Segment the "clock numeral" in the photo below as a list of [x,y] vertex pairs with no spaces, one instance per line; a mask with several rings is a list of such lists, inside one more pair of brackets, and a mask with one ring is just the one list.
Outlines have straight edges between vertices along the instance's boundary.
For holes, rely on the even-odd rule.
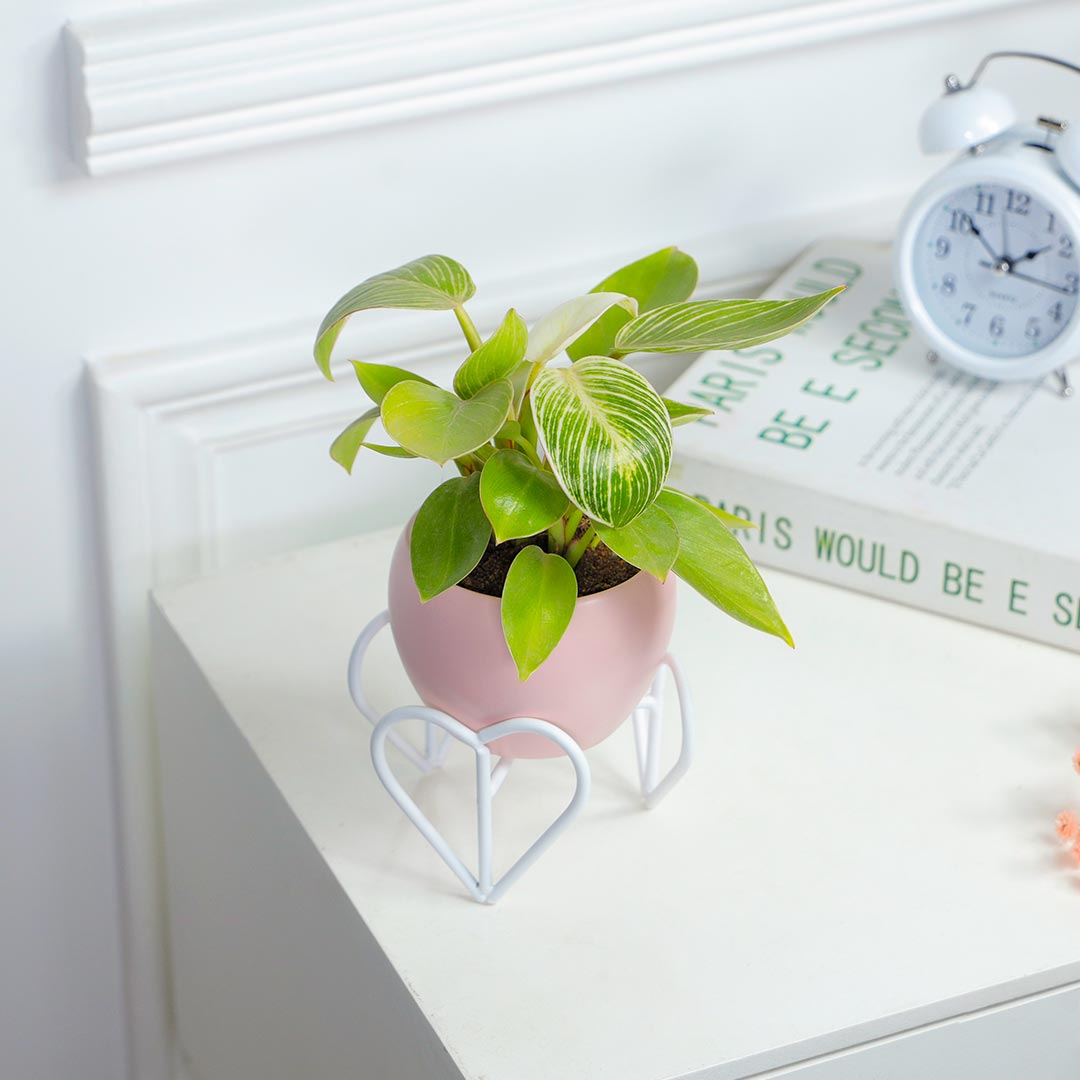
[[993,215],[994,201],[994,195],[983,191],[977,191],[977,203],[975,212],[980,214]]
[[1037,341],[1041,335],[1041,327],[1038,317],[1030,317],[1027,321],[1025,328],[1025,336],[1033,341]]
[[1029,214],[1031,199],[1030,195],[1026,193],[1009,189],[1007,199],[1006,211],[1025,216]]
[[950,231],[956,232],[962,235],[971,235],[973,223],[967,212],[960,210],[953,210],[951,213]]
[[999,338],[1005,333],[1005,320],[1003,316],[998,315],[991,318],[988,325],[989,331],[992,337]]
[[1059,300],[1048,309],[1047,314],[1055,323],[1060,323],[1062,320],[1062,304]]
[[1066,234],[1062,234],[1059,239],[1059,244],[1057,253],[1060,257],[1069,258],[1073,257],[1074,246],[1071,237]]
[[1048,212],[1048,217],[1047,232],[1052,233],[1055,231],[1055,224],[1056,220],[1055,216],[1052,212]]
[[1065,284],[1067,292],[1071,295],[1076,295],[1080,286],[1080,276],[1076,273],[1067,273],[1065,276]]
[[952,274],[944,274],[940,286],[941,293],[946,296],[950,296],[955,294],[957,282],[956,277]]
[[951,247],[947,238],[941,235],[935,242],[935,254],[937,258],[944,259],[949,255]]
[[976,304],[969,302],[964,302],[961,306],[961,310],[964,311],[964,315],[961,321],[961,325],[966,326],[970,325],[973,316],[976,310]]

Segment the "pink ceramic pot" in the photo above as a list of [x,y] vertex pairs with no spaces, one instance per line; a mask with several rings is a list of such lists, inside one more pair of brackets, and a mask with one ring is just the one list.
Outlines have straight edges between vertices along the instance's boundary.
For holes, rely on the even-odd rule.
[[[397,543],[390,570],[389,607],[391,626],[398,653],[417,693],[426,705],[445,711],[476,732],[509,717],[530,717],[548,721],[564,730],[586,749],[602,741],[626,719],[646,692],[668,646],[674,623],[676,588],[673,574],[663,584],[643,571],[613,589],[579,598],[570,626],[548,660],[525,682],[521,682],[504,640],[500,614],[500,599],[455,586],[422,605],[412,576],[409,547],[410,522]],[[518,758],[557,756],[562,752],[549,741],[535,734],[515,734],[489,744],[494,754]]]

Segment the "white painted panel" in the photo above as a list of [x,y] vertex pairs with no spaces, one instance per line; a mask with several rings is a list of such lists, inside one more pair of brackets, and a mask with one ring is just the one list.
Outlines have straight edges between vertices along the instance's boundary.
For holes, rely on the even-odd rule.
[[1074,984],[919,1029],[795,1067],[757,1074],[752,1080],[918,1080],[1018,1080],[1021,1076],[1041,1080],[1076,1080],[1080,1058],[1080,988]]
[[[707,281],[746,290],[822,231],[884,230],[906,192],[933,166],[914,151],[914,121],[946,70],[968,71],[982,51],[1003,44],[1049,49],[1080,34],[1080,9],[1069,3],[889,3],[864,0],[818,3],[577,4],[564,37],[535,25],[570,4],[504,5],[531,29],[513,48],[551,65],[532,82],[516,64],[498,71],[500,19],[494,3],[443,3],[454,32],[425,4],[430,52],[417,54],[424,71],[382,63],[393,54],[368,40],[372,4],[302,4],[289,0],[179,5],[167,11],[115,2],[80,0],[69,9],[88,52],[72,87],[91,120],[88,168],[99,173],[153,163],[173,166],[86,181],[74,178],[58,138],[40,148],[33,109],[18,113],[17,143],[29,147],[11,212],[22,262],[8,329],[22,356],[47,358],[27,376],[44,396],[58,378],[73,386],[78,355],[96,354],[106,609],[113,639],[130,913],[128,963],[139,1079],[157,1080],[165,1018],[160,992],[165,966],[155,905],[153,787],[147,775],[145,589],[151,585],[403,513],[430,480],[420,469],[370,463],[398,501],[368,510],[383,487],[348,481],[324,458],[326,438],[349,413],[350,387],[319,382],[308,361],[311,327],[328,302],[365,275],[433,248],[465,260],[494,309],[503,301],[537,306],[588,285],[619,259],[674,240],[700,256]],[[51,508],[39,525],[15,522],[12,542],[48,554],[19,577],[21,609],[48,593],[53,614],[66,611],[70,592],[56,567],[79,561],[93,522],[88,508],[72,519],[51,483],[57,462],[86,452],[63,415],[28,409],[19,448],[36,443],[38,427],[51,433],[30,485]],[[20,102],[48,83],[59,125],[60,19],[54,12],[12,43],[48,42],[48,60],[22,74]],[[427,322],[399,333],[365,320],[353,339],[357,354],[387,360],[394,348],[430,346],[439,336]],[[1028,111],[1062,99],[1060,83],[1005,71],[1000,83],[1019,91]],[[335,94],[369,95],[341,113]],[[465,100],[453,90],[459,77],[479,91]],[[345,89],[317,82],[348,70]],[[348,63],[332,64],[337,34]],[[246,148],[250,153],[206,158],[208,152]],[[67,298],[63,319],[56,318],[55,294]],[[65,491],[89,485],[68,474]],[[312,64],[298,55],[314,41]],[[526,276],[550,267],[546,281]]]

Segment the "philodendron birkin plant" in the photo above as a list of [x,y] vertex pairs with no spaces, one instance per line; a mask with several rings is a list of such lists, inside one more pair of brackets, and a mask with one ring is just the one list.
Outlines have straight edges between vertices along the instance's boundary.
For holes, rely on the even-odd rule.
[[[439,387],[420,374],[367,360],[351,360],[358,381],[373,404],[332,442],[331,457],[350,473],[361,451],[452,465],[455,474],[433,490],[420,507],[404,540],[420,607],[434,607],[446,594],[471,592],[497,608],[502,640],[497,644],[521,682],[539,674],[584,605],[648,576],[656,594],[673,573],[733,618],[791,644],[791,637],[759,574],[731,530],[749,524],[667,485],[675,426],[696,421],[710,411],[663,398],[625,358],[636,353],[684,353],[747,348],[780,337],[812,318],[839,290],[791,300],[689,300],[699,277],[694,260],[671,247],[617,270],[588,294],[566,301],[528,327],[513,309],[484,337],[465,308],[476,290],[468,271],[455,260],[433,254],[365,280],[329,310],[318,331],[314,352],[320,370],[331,379],[331,351],[347,318],[379,307],[453,312],[464,336],[462,359],[449,388]],[[442,627],[446,641],[427,650],[460,647],[470,625],[467,617],[458,634]],[[475,658],[492,679],[498,657]],[[368,439],[379,420],[390,442]]]

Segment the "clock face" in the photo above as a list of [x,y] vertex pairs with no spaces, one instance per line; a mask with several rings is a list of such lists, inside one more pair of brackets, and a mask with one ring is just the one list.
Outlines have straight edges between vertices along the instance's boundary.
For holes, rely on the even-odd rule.
[[914,285],[929,315],[944,334],[960,345],[986,357],[1015,358],[1037,353],[1056,339],[1073,318],[1080,288],[1079,242],[1052,207],[1024,188],[1007,184],[982,183],[960,188],[941,198],[927,213],[916,235],[913,264]]

